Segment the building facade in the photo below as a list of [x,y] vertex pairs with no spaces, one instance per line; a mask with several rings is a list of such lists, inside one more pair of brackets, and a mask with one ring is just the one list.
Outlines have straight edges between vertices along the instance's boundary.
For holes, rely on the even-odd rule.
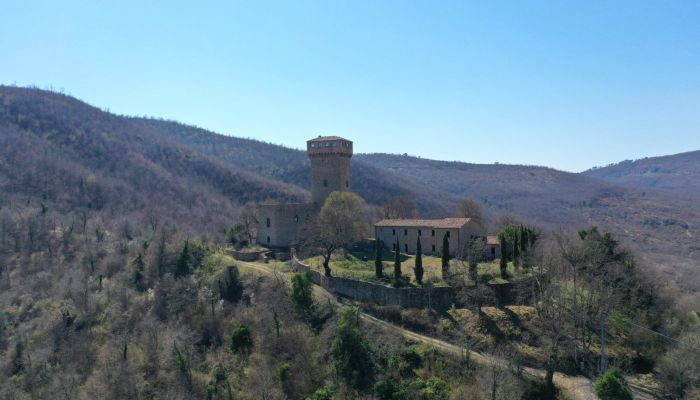
[[391,249],[395,248],[398,239],[400,251],[409,254],[416,254],[417,239],[420,237],[422,254],[440,255],[442,250],[443,236],[448,235],[450,253],[452,257],[462,251],[470,238],[484,236],[482,229],[469,218],[447,218],[445,219],[387,219],[377,222],[374,226],[375,238],[382,241],[385,246]]
[[353,142],[337,136],[318,137],[307,141],[307,154],[310,160],[311,172],[311,191],[312,199],[310,203],[270,204],[258,204],[258,222],[257,243],[264,246],[274,248],[287,248],[294,244],[299,227],[313,219],[330,193],[336,191],[351,191],[350,161],[353,153]]

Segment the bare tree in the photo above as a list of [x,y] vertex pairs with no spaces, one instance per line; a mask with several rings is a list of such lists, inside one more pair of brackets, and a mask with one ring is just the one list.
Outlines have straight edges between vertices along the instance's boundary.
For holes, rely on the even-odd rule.
[[350,192],[334,192],[329,195],[316,218],[300,231],[300,245],[311,250],[320,249],[324,258],[323,265],[326,276],[330,276],[331,272],[329,264],[333,252],[340,249],[346,249],[355,243],[369,235],[370,228],[366,204],[360,196]]
[[239,223],[244,226],[244,232],[248,239],[248,243],[252,245],[254,239],[257,235],[258,223],[257,213],[257,209],[254,205],[250,204],[246,204],[242,209],[239,218]]
[[480,227],[485,227],[485,221],[481,206],[477,201],[471,198],[464,198],[459,201],[457,205],[456,216],[462,218],[469,218]]
[[416,202],[412,199],[408,197],[396,197],[383,204],[383,217],[387,219],[393,219],[416,218],[418,214]]

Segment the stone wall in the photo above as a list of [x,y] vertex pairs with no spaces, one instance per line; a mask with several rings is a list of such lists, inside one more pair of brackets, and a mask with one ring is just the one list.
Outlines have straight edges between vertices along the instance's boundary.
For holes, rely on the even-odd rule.
[[298,230],[303,224],[311,220],[315,215],[317,211],[314,205],[310,204],[296,203],[290,204],[262,204],[258,206],[258,223],[257,243],[270,248],[282,248],[290,246],[294,240]]
[[339,296],[362,302],[372,303],[387,306],[392,305],[404,308],[431,308],[440,310],[449,309],[455,302],[455,293],[453,287],[417,288],[395,288],[379,284],[337,277],[328,277],[300,262],[296,257],[292,257],[291,265],[293,270],[307,273],[313,282],[323,287],[330,292]]
[[[461,300],[457,298],[455,289],[451,287],[417,288],[395,288],[388,286],[350,279],[337,277],[327,277],[318,271],[303,263],[292,254],[290,265],[294,271],[308,273],[312,282],[339,296],[362,302],[372,303],[385,306],[395,305],[404,308],[430,308],[438,310],[444,310],[453,306],[460,307],[468,306],[470,290],[476,292],[476,288],[467,289]],[[492,290],[491,295],[482,298],[482,306],[500,306],[530,304],[532,297],[532,290],[536,282],[536,277],[532,277],[513,282],[498,284],[487,284]]]
[[259,260],[264,255],[269,252],[268,250],[250,251],[240,251],[231,249],[227,249],[226,252],[237,260],[251,262]]

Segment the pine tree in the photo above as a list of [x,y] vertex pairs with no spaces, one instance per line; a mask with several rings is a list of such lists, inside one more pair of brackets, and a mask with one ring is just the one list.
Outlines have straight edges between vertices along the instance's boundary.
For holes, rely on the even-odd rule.
[[382,247],[383,247],[381,240],[377,239],[376,241],[375,264],[375,273],[376,277],[381,279],[383,276]]
[[187,240],[186,240],[178,258],[176,263],[174,275],[177,278],[185,276],[190,274],[190,255],[189,244]]
[[446,232],[443,237],[442,252],[441,256],[442,264],[442,271],[443,279],[446,279],[449,272],[450,251],[449,246],[449,240]]
[[140,252],[137,257],[133,260],[134,271],[132,279],[135,286],[138,291],[145,291],[145,263],[143,257]]
[[418,237],[416,245],[416,253],[414,270],[416,281],[422,286],[422,282],[424,271],[422,263],[422,248],[420,240],[420,237]]
[[394,276],[396,280],[400,279],[401,277],[401,268],[400,249],[400,245],[398,237],[397,238],[397,239],[395,247],[395,253],[394,272]]

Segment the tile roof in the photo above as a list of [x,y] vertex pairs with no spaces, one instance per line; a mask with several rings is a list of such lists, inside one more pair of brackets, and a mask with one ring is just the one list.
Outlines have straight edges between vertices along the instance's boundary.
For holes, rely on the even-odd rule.
[[472,218],[446,218],[444,219],[385,219],[375,223],[375,227],[420,227],[443,228],[460,228],[470,222]]

